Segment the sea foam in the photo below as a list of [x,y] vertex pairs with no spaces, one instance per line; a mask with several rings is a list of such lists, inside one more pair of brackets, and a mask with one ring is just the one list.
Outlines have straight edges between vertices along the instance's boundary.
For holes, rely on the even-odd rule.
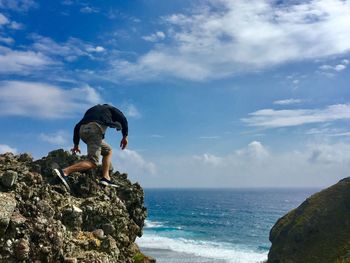
[[253,251],[231,246],[228,244],[216,242],[205,241],[195,240],[180,238],[172,238],[164,237],[152,234],[145,233],[142,237],[137,239],[136,242],[141,248],[162,249],[172,250],[176,252],[192,254],[196,256],[221,260],[223,260],[228,263],[253,263],[262,262],[267,259],[267,253],[260,253]]
[[155,221],[145,220],[145,228],[158,228],[163,227],[163,223]]

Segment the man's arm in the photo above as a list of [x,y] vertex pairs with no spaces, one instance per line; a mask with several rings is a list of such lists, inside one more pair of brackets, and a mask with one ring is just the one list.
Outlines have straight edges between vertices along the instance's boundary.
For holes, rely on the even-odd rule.
[[120,146],[123,151],[126,147],[128,143],[128,139],[127,136],[123,136],[122,141],[121,139]]
[[79,145],[80,138],[79,133],[80,128],[81,126],[81,122],[78,122],[75,126],[74,130],[74,134],[73,139],[74,145]]
[[128,135],[128,122],[126,118],[122,112],[116,108],[111,106],[109,106],[109,108],[111,112],[112,116],[112,120],[115,122],[119,122],[121,124],[122,128],[122,133],[123,137],[127,137]]
[[120,146],[123,151],[126,147],[128,143],[128,137],[127,139],[128,133],[128,123],[126,118],[122,112],[114,107],[110,106],[109,108],[111,112],[112,116],[112,120],[115,122],[119,122],[121,124],[122,128],[121,132],[122,132],[123,137],[120,143]]

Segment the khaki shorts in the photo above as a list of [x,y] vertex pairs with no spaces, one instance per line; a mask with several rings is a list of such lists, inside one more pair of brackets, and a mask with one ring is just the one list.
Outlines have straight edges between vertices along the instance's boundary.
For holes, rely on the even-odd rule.
[[83,124],[80,128],[80,129],[79,133],[80,137],[87,145],[88,160],[97,165],[98,165],[99,161],[100,155],[104,156],[109,154],[109,153],[112,149],[110,145],[109,145],[103,140],[104,134],[105,131],[107,127],[102,126],[94,122],[89,122],[91,123]]

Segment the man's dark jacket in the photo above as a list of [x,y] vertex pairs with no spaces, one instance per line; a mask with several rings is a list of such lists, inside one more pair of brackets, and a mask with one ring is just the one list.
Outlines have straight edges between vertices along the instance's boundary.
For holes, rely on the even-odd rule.
[[74,137],[73,139],[74,145],[78,145],[80,139],[79,132],[81,125],[86,124],[90,122],[95,122],[99,124],[120,130],[120,128],[124,137],[128,135],[128,123],[126,118],[122,112],[116,108],[107,104],[100,105],[100,104],[87,110],[82,120],[75,125],[74,132]]

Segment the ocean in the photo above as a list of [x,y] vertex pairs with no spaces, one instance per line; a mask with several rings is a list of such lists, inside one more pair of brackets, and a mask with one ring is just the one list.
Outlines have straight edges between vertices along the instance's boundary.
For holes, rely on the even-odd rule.
[[271,244],[268,239],[270,230],[277,220],[287,212],[301,204],[306,198],[321,189],[145,189],[145,205],[149,209],[143,236],[136,241],[144,253],[156,258],[158,263],[253,263],[265,261]]

